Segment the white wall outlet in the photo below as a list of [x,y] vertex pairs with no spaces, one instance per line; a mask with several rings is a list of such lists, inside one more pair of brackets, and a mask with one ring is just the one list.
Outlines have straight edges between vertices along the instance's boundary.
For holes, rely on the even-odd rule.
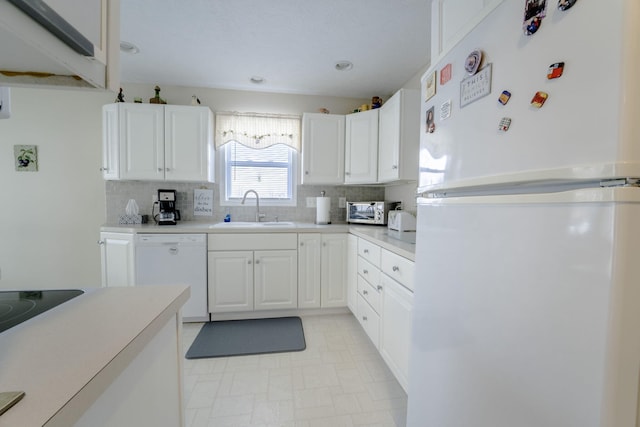
[[339,197],[338,203],[338,207],[341,208],[346,208],[346,197]]
[[316,206],[316,198],[314,197],[307,197],[306,200],[306,206],[309,208],[315,208]]

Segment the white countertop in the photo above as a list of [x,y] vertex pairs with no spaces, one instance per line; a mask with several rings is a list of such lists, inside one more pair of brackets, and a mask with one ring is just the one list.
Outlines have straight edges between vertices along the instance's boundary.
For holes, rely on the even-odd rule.
[[139,233],[272,233],[276,232],[303,233],[307,232],[334,233],[350,233],[373,242],[390,251],[414,261],[415,257],[415,232],[400,232],[388,230],[386,226],[338,224],[320,225],[309,223],[289,223],[285,225],[277,225],[273,226],[267,225],[256,226],[251,223],[238,223],[227,226],[194,221],[190,222],[180,222],[174,226],[160,226],[153,224],[131,225],[106,225],[100,228],[102,232]]
[[116,365],[122,365],[124,358],[132,357],[131,348],[141,349],[178,311],[189,297],[189,288],[185,286],[137,287],[91,289],[79,296],[51,309],[0,334],[0,391],[25,391],[25,397],[0,417],[0,427],[16,427],[41,426],[48,422],[52,425],[63,425],[55,419],[82,415],[69,414],[69,410],[77,412],[87,408],[99,395],[103,386],[113,380],[114,369],[104,369]]

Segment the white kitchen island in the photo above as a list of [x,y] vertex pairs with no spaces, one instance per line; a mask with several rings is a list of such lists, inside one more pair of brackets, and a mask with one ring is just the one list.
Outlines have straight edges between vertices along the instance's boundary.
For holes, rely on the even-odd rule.
[[189,297],[189,288],[185,286],[171,286],[153,287],[139,287],[91,289],[81,295],[0,334],[0,391],[25,391],[25,397],[0,417],[0,427],[63,426],[184,426],[182,375],[182,354],[180,309]]

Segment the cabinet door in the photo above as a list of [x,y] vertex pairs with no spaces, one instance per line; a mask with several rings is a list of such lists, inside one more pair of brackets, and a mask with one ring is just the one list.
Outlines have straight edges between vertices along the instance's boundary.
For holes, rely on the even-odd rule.
[[347,270],[347,234],[343,233],[322,234],[321,265],[321,307],[343,307],[347,306],[347,288],[346,284]]
[[297,250],[254,251],[255,267],[254,277],[255,305],[255,310],[297,308]]
[[108,180],[119,180],[119,132],[118,109],[118,103],[103,105],[102,116],[102,165],[101,170],[103,175],[103,179]]
[[340,184],[344,182],[345,129],[345,116],[315,113],[304,113],[302,121],[302,184]]
[[102,287],[112,287],[133,286],[135,282],[134,251],[134,239],[132,234],[124,233],[112,233],[104,232],[100,234],[100,239],[102,263]]
[[162,105],[142,104],[119,104],[120,112],[119,116],[120,126],[120,169],[121,179],[146,180],[164,180],[164,110]]
[[345,183],[354,184],[361,184],[374,183],[377,181],[378,131],[378,121],[379,109],[377,109],[346,115]]
[[209,171],[209,158],[213,151],[212,128],[212,111],[207,107],[179,106],[165,106],[164,128],[165,142],[164,140],[165,179],[173,181],[208,181],[213,174]]
[[357,277],[358,265],[357,267],[358,253],[358,237],[349,233],[347,240],[347,279],[346,277],[347,285],[347,304],[352,313],[355,315],[357,311]]
[[401,89],[380,108],[379,119],[378,182],[389,182],[401,180],[406,181],[416,181],[418,177],[418,163],[420,120],[420,93],[416,90]]
[[380,332],[380,353],[403,388],[407,391],[409,359],[411,336],[411,323],[413,304],[413,293],[382,273],[381,281],[382,291],[382,304],[380,316],[381,325]]
[[251,311],[254,307],[253,279],[254,271],[252,251],[231,251],[227,252],[209,251],[208,256],[208,290],[209,312],[213,313],[241,311]]
[[299,245],[298,252],[298,308],[320,308],[321,281],[321,237],[319,233],[300,233],[298,236]]
[[397,180],[399,176],[400,125],[400,102],[401,92],[397,92],[380,108],[379,117],[378,179],[381,182],[387,182]]

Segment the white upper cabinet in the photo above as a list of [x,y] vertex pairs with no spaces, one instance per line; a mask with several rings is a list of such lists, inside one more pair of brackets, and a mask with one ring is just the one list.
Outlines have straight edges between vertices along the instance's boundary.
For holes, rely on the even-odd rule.
[[191,181],[199,182],[214,181],[213,115],[209,107],[178,106],[126,103],[107,104],[103,108],[103,178],[112,180]]
[[431,64],[436,64],[441,57],[452,48],[482,20],[487,15],[504,0],[432,0],[431,27]]
[[345,164],[345,178],[344,182],[347,184],[369,184],[377,182],[378,154],[378,127],[379,109],[375,109],[352,114],[346,115]]
[[344,179],[345,131],[345,115],[314,113],[304,113],[302,120],[302,184],[342,184]]
[[378,161],[378,182],[385,183],[396,181],[417,181],[418,175],[418,164],[420,117],[420,92],[416,90],[401,89],[388,100],[379,110]]

